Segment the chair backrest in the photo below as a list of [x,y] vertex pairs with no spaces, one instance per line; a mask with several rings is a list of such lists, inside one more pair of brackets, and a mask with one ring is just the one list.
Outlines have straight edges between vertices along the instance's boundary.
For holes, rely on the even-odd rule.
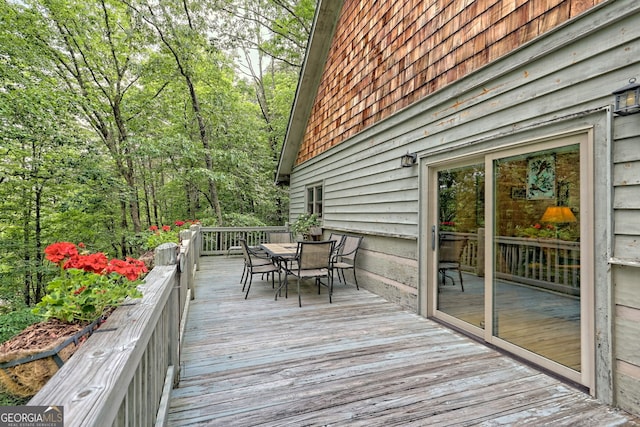
[[363,239],[363,236],[351,236],[347,235],[344,239],[342,247],[339,252],[340,260],[343,261],[350,261],[355,264],[355,259],[359,248]]
[[246,240],[242,238],[238,240],[242,249],[243,255],[245,262],[248,266],[251,266],[252,260],[250,255],[248,246]]
[[331,232],[329,239],[335,241],[334,248],[334,253],[336,253],[341,250],[346,236],[342,234],[332,233]]
[[298,242],[298,265],[300,270],[327,268],[327,269],[331,268],[331,257],[335,243],[333,240],[327,240],[325,241],[308,241]]
[[453,262],[457,263],[461,261],[460,260],[462,253],[467,243],[467,238],[458,236],[445,236],[440,239],[439,248],[439,262]]
[[293,241],[292,234],[291,232],[281,231],[275,231],[273,232],[268,232],[268,239],[269,243],[290,243]]

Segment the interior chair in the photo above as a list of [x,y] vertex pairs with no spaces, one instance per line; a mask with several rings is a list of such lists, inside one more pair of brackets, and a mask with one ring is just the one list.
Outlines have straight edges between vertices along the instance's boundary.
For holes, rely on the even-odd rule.
[[[320,294],[320,285],[327,286],[329,294],[329,302],[332,303],[333,280],[332,257],[333,250],[335,243],[334,239],[324,241],[308,241],[298,242],[298,246],[294,266],[287,269],[285,273],[284,284],[280,286],[285,286],[285,298],[288,293],[288,276],[291,275],[297,277],[297,286],[299,305],[301,308],[300,283],[302,279],[315,279],[318,289],[318,294]],[[328,279],[326,284],[320,280],[324,278]],[[277,300],[278,292],[276,292],[275,300]]]
[[464,287],[460,260],[464,249],[467,243],[467,238],[459,236],[443,235],[439,240],[438,267],[439,273],[442,278],[442,285],[446,285],[446,279],[451,280],[453,286],[455,285],[455,281],[453,277],[446,274],[446,272],[451,270],[456,271],[459,279],[462,292],[464,292]]
[[[242,273],[244,278],[242,292],[246,290],[245,299],[247,299],[251,287],[253,275],[258,274],[264,275],[265,274],[271,274],[272,288],[275,288],[275,273],[278,273],[279,281],[280,286],[280,268],[271,262],[265,263],[263,258],[259,258],[252,253],[246,242],[243,238],[240,242],[242,248],[245,264],[246,274]],[[247,280],[249,281],[248,286],[247,285]]]
[[267,234],[269,244],[270,243],[292,243],[293,241],[293,237],[291,232],[285,231],[276,231],[272,232],[268,232],[268,236]]
[[[347,283],[345,278],[344,271],[349,269],[353,269],[354,281],[358,290],[359,290],[355,267],[357,253],[363,239],[363,237],[353,236],[346,235],[343,240],[341,246],[334,257],[333,268],[337,271],[338,279],[344,281],[345,285]],[[341,274],[342,280],[340,277]]]

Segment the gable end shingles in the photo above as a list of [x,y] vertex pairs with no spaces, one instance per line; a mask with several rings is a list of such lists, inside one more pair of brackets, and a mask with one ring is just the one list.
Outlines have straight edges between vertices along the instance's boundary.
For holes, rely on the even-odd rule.
[[589,9],[604,0],[582,0],[534,2],[489,0],[485,1],[446,0],[390,2],[347,0],[344,4],[322,77],[295,163],[299,164],[318,155],[368,127],[487,64],[500,58],[529,41]]

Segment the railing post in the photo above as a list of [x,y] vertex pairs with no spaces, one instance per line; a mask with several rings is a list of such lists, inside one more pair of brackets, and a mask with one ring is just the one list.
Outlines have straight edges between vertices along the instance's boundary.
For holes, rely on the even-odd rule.
[[168,360],[168,366],[174,368],[173,383],[174,388],[178,384],[180,376],[180,327],[181,319],[180,296],[180,285],[181,275],[180,271],[177,267],[179,246],[174,243],[165,243],[160,245],[155,249],[154,258],[155,265],[159,266],[166,265],[175,265],[177,269],[176,282],[173,286],[169,300],[167,303],[168,315]]
[[191,249],[193,252],[194,261],[196,265],[196,270],[199,270],[199,261],[201,250],[202,245],[201,226],[198,224],[194,224],[190,226],[190,230],[192,234],[192,245]]
[[176,265],[177,263],[178,246],[174,243],[165,243],[160,245],[155,249],[154,256],[154,265]]

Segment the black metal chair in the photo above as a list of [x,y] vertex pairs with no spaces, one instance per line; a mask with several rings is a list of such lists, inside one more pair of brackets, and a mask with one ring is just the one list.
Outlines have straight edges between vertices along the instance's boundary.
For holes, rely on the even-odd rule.
[[331,240],[335,241],[334,248],[334,255],[338,255],[336,254],[341,250],[345,240],[346,236],[342,234],[332,233],[331,233],[329,237],[329,240]]
[[[328,287],[330,304],[332,302],[333,282],[332,255],[335,243],[334,239],[326,241],[308,241],[298,242],[297,252],[293,266],[288,268],[285,272],[284,284],[279,287],[285,286],[285,297],[288,297],[288,276],[291,275],[297,277],[297,286],[299,305],[301,308],[300,283],[302,279],[314,279],[318,287],[318,294],[320,294],[321,285]],[[322,283],[321,278],[326,278],[328,283]],[[278,292],[276,292],[275,298],[277,301]]]
[[345,278],[344,271],[349,269],[353,269],[354,281],[358,290],[359,290],[355,267],[357,253],[363,239],[363,237],[353,236],[346,235],[343,239],[342,243],[334,258],[333,267],[337,272],[339,280],[341,274],[343,282],[347,283]]
[[[264,259],[256,257],[251,252],[245,240],[241,239],[240,241],[244,257],[246,274],[242,273],[244,278],[242,291],[246,290],[245,299],[247,299],[251,287],[253,274],[267,274],[267,278],[269,274],[271,274],[272,288],[275,288],[275,273],[278,273],[279,281],[279,285],[281,284],[280,277],[280,268],[271,262],[265,263]],[[248,287],[247,284],[247,280],[249,280]]]
[[[265,252],[252,247],[247,244],[245,239],[238,239],[238,243],[241,244],[237,247],[243,252],[243,246],[246,246],[248,252],[252,258],[252,263],[254,267],[261,265],[266,265],[273,264],[273,262],[270,258]],[[243,272],[241,278],[240,283],[245,283],[245,277],[248,271],[247,259],[245,256],[244,261],[244,265]]]
[[293,241],[293,237],[291,232],[287,231],[275,231],[271,232],[268,232],[267,236],[269,244],[270,243],[292,243]]

